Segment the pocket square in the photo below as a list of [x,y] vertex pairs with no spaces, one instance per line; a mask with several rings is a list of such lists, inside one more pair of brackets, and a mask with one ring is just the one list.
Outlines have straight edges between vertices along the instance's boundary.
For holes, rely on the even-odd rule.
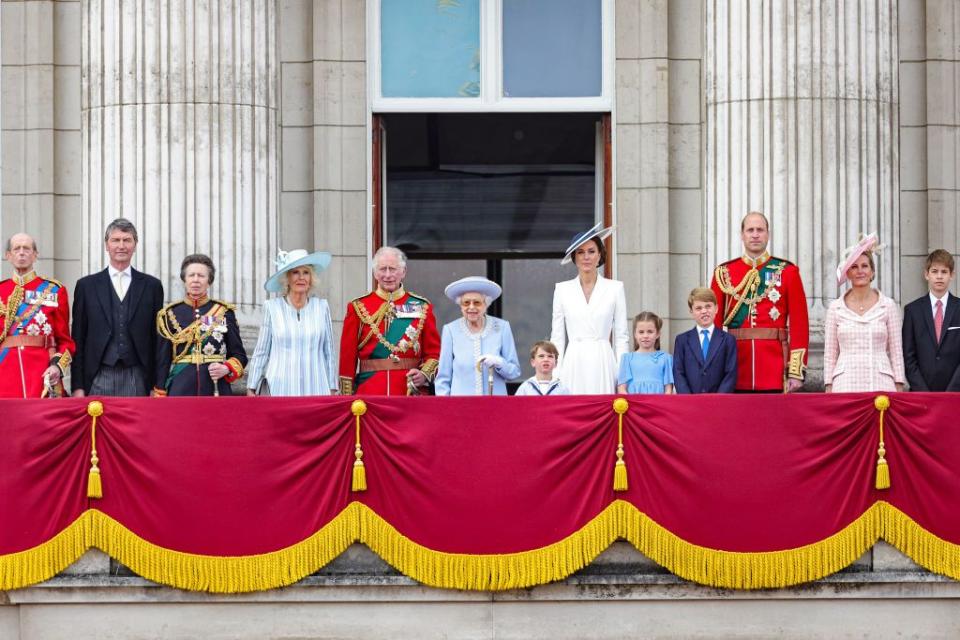
[[960,326],[950,326],[952,327],[947,327],[947,331],[958,330],[960,330]]

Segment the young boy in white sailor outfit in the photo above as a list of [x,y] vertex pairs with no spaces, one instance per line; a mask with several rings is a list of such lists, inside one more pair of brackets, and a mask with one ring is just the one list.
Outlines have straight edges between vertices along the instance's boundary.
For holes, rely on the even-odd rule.
[[543,396],[570,395],[569,390],[557,379],[553,379],[553,372],[557,364],[558,350],[552,342],[542,339],[534,344],[530,352],[531,362],[536,374],[522,383],[516,392],[515,396]]

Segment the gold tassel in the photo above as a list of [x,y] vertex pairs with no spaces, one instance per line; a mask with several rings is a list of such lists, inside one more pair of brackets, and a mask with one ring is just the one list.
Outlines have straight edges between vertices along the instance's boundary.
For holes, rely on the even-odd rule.
[[102,486],[102,482],[98,465],[99,460],[96,449],[96,424],[97,418],[103,414],[103,404],[99,401],[92,401],[88,404],[87,413],[92,417],[91,434],[91,467],[88,474],[87,497],[99,499],[103,497]]
[[364,400],[355,400],[351,405],[351,412],[355,416],[356,424],[355,459],[353,466],[352,479],[352,492],[361,492],[367,490],[367,485],[365,467],[362,459],[363,455],[360,438],[360,417],[366,413],[367,408]]
[[883,424],[884,414],[890,405],[890,401],[888,397],[884,395],[878,395],[875,399],[874,406],[880,412],[879,421],[879,436],[878,457],[876,471],[875,488],[879,490],[890,489],[890,477],[889,468],[885,456],[886,451],[885,447],[883,431]]
[[617,460],[615,464],[614,475],[613,490],[617,492],[627,491],[628,487],[628,482],[626,465],[624,460],[623,431],[623,414],[629,409],[629,402],[624,398],[620,397],[613,400],[613,409],[618,415],[618,445],[616,453]]

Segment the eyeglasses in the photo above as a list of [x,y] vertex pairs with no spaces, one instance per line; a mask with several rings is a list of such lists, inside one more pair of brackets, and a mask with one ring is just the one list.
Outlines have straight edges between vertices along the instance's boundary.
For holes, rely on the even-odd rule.
[[484,302],[481,300],[461,300],[460,306],[465,308],[470,307],[477,307],[479,308],[484,306]]

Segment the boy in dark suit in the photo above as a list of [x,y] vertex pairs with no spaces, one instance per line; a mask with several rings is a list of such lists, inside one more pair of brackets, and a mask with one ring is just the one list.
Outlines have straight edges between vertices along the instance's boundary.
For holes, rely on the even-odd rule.
[[688,298],[688,307],[697,327],[677,336],[675,341],[673,367],[676,393],[731,393],[735,391],[737,372],[737,352],[736,339],[713,324],[717,311],[717,300],[713,290],[706,288],[694,288]]
[[942,249],[936,249],[926,258],[924,276],[929,288],[928,294],[908,304],[905,308],[902,332],[906,374],[911,391],[960,391],[960,300],[948,291],[954,272],[954,259],[950,253]]

